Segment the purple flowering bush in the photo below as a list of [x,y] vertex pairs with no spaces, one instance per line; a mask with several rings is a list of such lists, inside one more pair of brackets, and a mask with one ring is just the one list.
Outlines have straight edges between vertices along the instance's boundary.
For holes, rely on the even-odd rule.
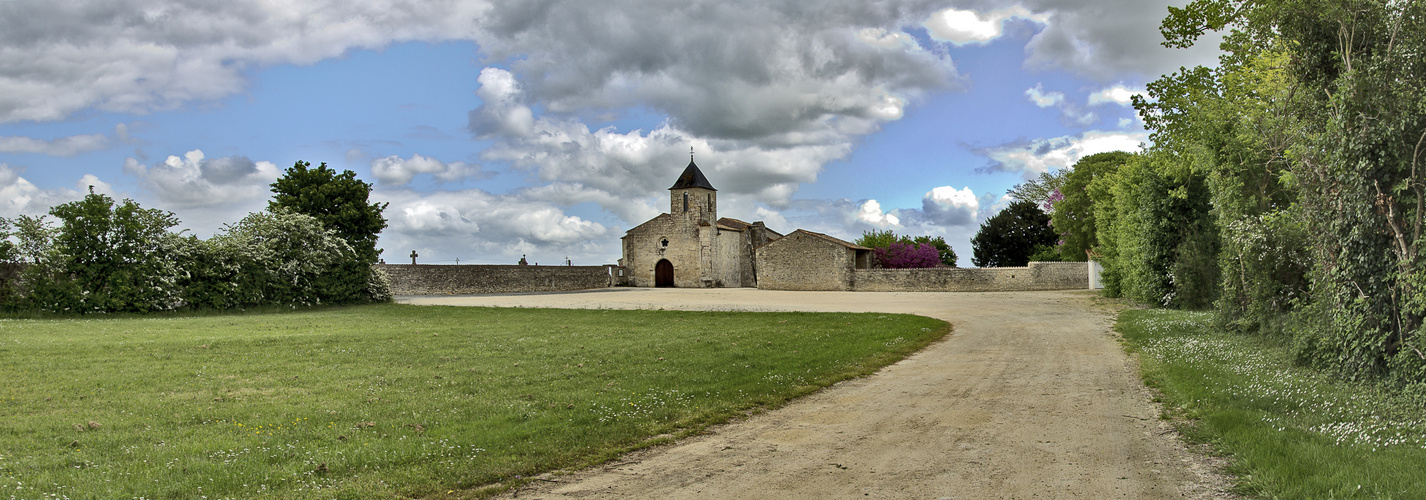
[[941,259],[938,249],[930,244],[909,244],[901,242],[892,242],[887,246],[873,249],[878,263],[884,268],[896,269],[913,268],[929,268],[941,266]]

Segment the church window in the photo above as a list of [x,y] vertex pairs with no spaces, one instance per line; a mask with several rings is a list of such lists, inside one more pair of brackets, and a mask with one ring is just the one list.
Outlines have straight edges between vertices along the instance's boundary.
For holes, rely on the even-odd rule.
[[668,247],[669,243],[668,239],[665,238],[661,240],[661,246],[665,248]]
[[683,193],[683,211],[688,211],[689,203],[689,197],[688,193]]

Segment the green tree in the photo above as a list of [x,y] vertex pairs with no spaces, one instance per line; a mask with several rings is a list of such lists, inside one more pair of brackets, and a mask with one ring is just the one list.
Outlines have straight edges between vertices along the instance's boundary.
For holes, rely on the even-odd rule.
[[313,170],[308,162],[298,161],[270,186],[274,196],[269,203],[269,210],[286,209],[313,217],[348,242],[355,251],[361,264],[376,263],[380,252],[375,246],[379,234],[387,225],[382,214],[388,203],[369,203],[371,184],[361,181],[349,170],[338,173],[323,163]]
[[1087,261],[1086,251],[1092,249],[1098,242],[1096,221],[1093,203],[1088,187],[1094,180],[1111,175],[1132,158],[1132,154],[1124,152],[1107,152],[1088,156],[1080,159],[1065,177],[1061,192],[1064,198],[1054,203],[1051,215],[1051,225],[1060,236],[1062,243],[1058,247],[1059,256],[1066,261]]
[[[1173,9],[1161,28],[1169,46],[1189,46],[1208,30],[1227,30],[1220,70],[1186,70],[1149,86],[1157,102],[1135,102],[1161,144],[1188,158],[1209,174],[1225,243],[1224,297],[1219,304],[1230,324],[1259,329],[1276,310],[1298,316],[1293,334],[1302,358],[1341,370],[1349,378],[1388,374],[1406,381],[1426,381],[1426,340],[1421,336],[1426,309],[1426,251],[1420,243],[1426,178],[1426,57],[1426,3],[1370,0],[1201,0]],[[1305,267],[1288,251],[1286,260],[1253,258],[1249,251],[1302,246],[1310,251]],[[1310,297],[1302,297],[1302,275],[1310,276]],[[1269,287],[1252,285],[1268,279]]]
[[59,312],[146,312],[171,309],[180,304],[177,283],[180,270],[172,256],[177,236],[168,231],[179,222],[172,213],[155,209],[144,209],[130,199],[118,204],[106,195],[92,193],[83,199],[53,207],[49,213],[61,222],[53,241],[53,248],[26,271],[25,281],[29,288],[29,298],[38,309]]
[[872,229],[863,233],[854,243],[857,245],[872,249],[888,247],[892,243],[896,242],[901,240],[890,230],[880,230]]
[[981,225],[978,232],[972,240],[973,254],[972,262],[978,267],[1014,267],[1027,265],[1029,258],[1039,246],[1052,245],[1057,241],[1057,236],[1049,224],[1051,219],[1032,201],[1015,201]]

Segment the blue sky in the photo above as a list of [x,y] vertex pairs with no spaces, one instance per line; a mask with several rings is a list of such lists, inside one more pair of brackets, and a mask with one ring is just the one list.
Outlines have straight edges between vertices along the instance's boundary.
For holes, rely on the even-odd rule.
[[852,240],[871,228],[946,237],[967,266],[977,225],[1003,207],[1005,190],[1043,170],[1066,168],[1084,154],[1135,147],[1148,138],[1125,99],[1151,79],[1180,67],[1213,63],[1212,41],[1187,51],[1161,48],[1157,27],[1171,2],[1029,0],[1018,2],[905,0],[900,2],[630,1],[351,2],[341,10],[301,1],[283,3],[126,1],[66,2],[0,0],[0,217],[42,213],[94,190],[174,212],[190,231],[205,237],[265,206],[271,181],[298,159],[350,170],[374,185],[373,200],[390,203],[380,245],[393,262],[415,249],[429,263],[513,263],[524,253],[537,262],[614,263],[624,231],[667,209],[667,188],[686,164],[689,147],[720,197],[720,215],[767,223],[784,234],[800,227]]

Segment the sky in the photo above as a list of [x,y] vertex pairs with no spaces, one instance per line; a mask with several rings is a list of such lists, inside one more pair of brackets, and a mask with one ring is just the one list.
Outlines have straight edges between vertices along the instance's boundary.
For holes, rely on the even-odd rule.
[[870,230],[945,237],[967,267],[978,225],[1007,205],[1006,190],[1045,171],[1070,168],[1080,156],[1114,150],[1137,151],[1149,138],[1129,102],[1149,81],[1183,67],[1215,64],[1217,43],[1209,39],[1190,49],[1164,49],[1157,26],[1175,0],[824,0],[637,0],[355,0],[335,6],[317,1],[0,0],[0,217],[39,215],[93,191],[175,213],[182,229],[206,238],[267,205],[270,184],[298,160],[350,171],[373,186],[371,201],[385,203],[388,224],[378,243],[387,262],[406,262],[414,249],[425,264],[514,264],[523,254],[533,263],[616,264],[625,231],[668,209],[668,189],[689,161],[689,152],[719,194],[719,216],[758,221],[784,234],[800,228],[851,240]]

